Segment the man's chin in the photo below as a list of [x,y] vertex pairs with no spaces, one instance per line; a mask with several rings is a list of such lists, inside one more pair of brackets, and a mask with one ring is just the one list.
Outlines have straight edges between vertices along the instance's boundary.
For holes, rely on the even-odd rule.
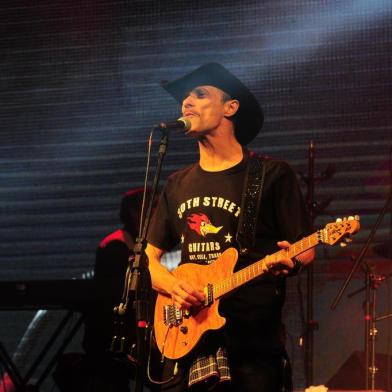
[[186,135],[197,138],[202,137],[208,134],[208,131],[204,130],[195,129],[191,128],[190,130],[186,132]]

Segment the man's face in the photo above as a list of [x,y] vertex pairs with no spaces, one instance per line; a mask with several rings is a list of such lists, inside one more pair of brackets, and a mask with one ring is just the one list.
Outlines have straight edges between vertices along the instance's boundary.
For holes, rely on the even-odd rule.
[[221,90],[212,86],[200,86],[193,89],[184,99],[182,105],[182,114],[191,120],[192,125],[190,133],[197,132],[197,134],[203,134],[216,129],[220,126],[225,117],[227,102],[224,102],[225,93]]

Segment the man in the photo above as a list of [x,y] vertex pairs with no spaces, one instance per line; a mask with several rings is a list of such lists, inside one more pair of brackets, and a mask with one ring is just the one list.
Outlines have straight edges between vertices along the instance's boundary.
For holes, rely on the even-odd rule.
[[[165,84],[164,88],[182,104],[182,115],[190,120],[191,127],[187,134],[197,140],[200,158],[198,163],[173,174],[169,179],[161,196],[149,233],[146,251],[154,289],[171,296],[173,302],[178,308],[187,309],[200,306],[204,299],[203,288],[175,277],[160,262],[162,255],[177,245],[181,245],[182,263],[191,262],[202,264],[212,263],[226,248],[237,247],[236,238],[246,170],[250,160],[249,154],[244,148],[260,131],[263,121],[263,113],[255,97],[237,78],[221,65],[214,63],[209,63],[173,82]],[[200,357],[218,352],[218,360],[227,355],[230,374],[218,374],[218,381],[232,379],[227,383],[216,383],[213,390],[273,392],[282,390],[284,374],[287,363],[282,336],[281,311],[284,300],[284,278],[290,271],[294,273],[313,260],[314,252],[310,250],[300,255],[300,260],[293,260],[283,257],[274,264],[281,266],[239,288],[220,302],[220,313],[228,319],[224,328],[211,334],[188,356],[170,368],[170,360],[165,367],[165,374],[172,380],[162,389],[166,391],[186,391],[193,383],[197,390],[210,390],[211,384],[207,374],[194,380],[194,371]],[[254,248],[237,262],[235,270],[239,270],[264,256],[285,248],[309,232],[309,221],[295,174],[285,162],[264,160],[265,176],[256,228],[256,242]]]

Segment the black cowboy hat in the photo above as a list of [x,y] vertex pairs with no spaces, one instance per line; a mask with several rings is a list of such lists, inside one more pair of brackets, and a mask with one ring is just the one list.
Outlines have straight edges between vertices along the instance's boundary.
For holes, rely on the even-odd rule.
[[261,108],[256,98],[244,84],[224,67],[217,63],[208,63],[201,66],[195,70],[174,81],[163,83],[162,87],[172,95],[177,101],[181,103],[188,93],[197,86],[208,85],[216,87],[230,95],[232,99],[236,99],[240,102],[240,106],[234,117],[235,129],[235,136],[240,144],[245,145],[252,141],[257,135],[262,128],[264,116]]

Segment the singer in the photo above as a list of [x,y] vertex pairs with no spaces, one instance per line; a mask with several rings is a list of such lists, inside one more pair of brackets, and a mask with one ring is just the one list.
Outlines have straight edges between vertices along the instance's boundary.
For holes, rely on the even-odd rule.
[[[171,175],[162,193],[147,236],[148,244],[146,249],[154,290],[171,296],[173,302],[178,308],[187,309],[200,306],[205,299],[204,292],[190,278],[178,279],[160,263],[163,254],[178,245],[181,249],[182,263],[212,264],[228,247],[242,249],[241,255],[234,269],[239,270],[264,256],[271,254],[308,234],[310,230],[310,222],[295,174],[287,163],[255,155],[244,147],[258,135],[263,123],[263,113],[255,96],[240,80],[219,63],[209,63],[172,82],[165,84],[163,88],[180,103],[182,115],[192,123],[187,135],[198,140],[199,161]],[[290,368],[284,346],[284,330],[281,320],[281,312],[285,296],[285,278],[297,273],[315,257],[312,248],[293,260],[281,256],[279,267],[237,289],[220,301],[219,313],[226,318],[226,326],[213,332],[208,332],[192,352],[176,361],[165,359],[164,378],[170,380],[161,391],[182,392],[194,387],[198,391],[229,391],[274,392],[291,390]],[[257,187],[257,207],[249,212],[249,198],[253,198]],[[258,163],[257,173],[251,168],[254,162]]]

